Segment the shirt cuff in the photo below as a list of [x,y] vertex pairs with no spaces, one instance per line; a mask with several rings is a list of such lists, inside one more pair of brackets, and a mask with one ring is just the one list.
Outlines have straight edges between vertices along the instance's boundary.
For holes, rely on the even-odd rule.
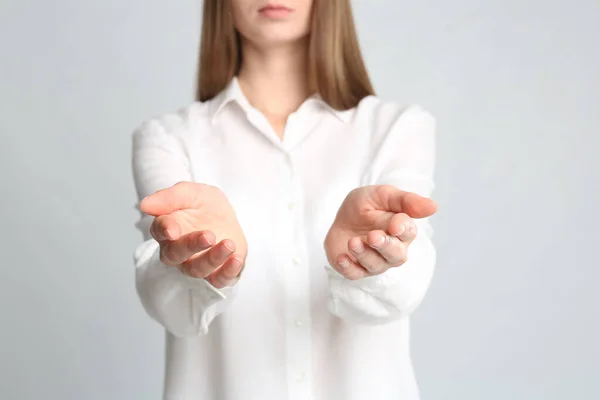
[[209,325],[214,318],[225,310],[228,304],[234,296],[237,287],[227,287],[219,289],[203,278],[193,278],[183,273],[177,268],[166,265],[160,261],[159,244],[152,238],[139,245],[135,252],[136,276],[139,295],[148,313],[173,333],[178,336],[190,336],[207,333]]
[[330,265],[324,266],[329,277],[330,300],[330,308],[333,313],[343,318],[370,323],[380,323],[406,316],[412,313],[422,300],[431,282],[436,256],[435,249],[424,228],[408,248],[408,260],[403,265],[391,268],[381,274],[367,277],[357,280],[349,280],[339,273]]

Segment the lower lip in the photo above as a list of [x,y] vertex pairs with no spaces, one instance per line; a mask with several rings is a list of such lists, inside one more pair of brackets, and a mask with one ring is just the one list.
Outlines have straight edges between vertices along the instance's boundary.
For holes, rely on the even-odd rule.
[[279,19],[287,17],[291,13],[291,9],[279,8],[267,8],[260,11],[260,14],[268,18]]

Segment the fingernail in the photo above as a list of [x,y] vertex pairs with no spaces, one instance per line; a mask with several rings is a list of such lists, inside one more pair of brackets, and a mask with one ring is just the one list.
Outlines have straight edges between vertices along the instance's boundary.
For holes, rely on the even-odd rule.
[[198,235],[196,239],[196,246],[201,247],[203,247],[207,245],[207,244],[210,245],[210,244],[204,234],[200,234],[202,235]]
[[359,254],[363,252],[364,251],[364,247],[361,240],[361,242],[359,242],[358,246],[356,246],[353,250],[354,252]]
[[234,268],[239,268],[242,264],[242,260],[241,260],[236,256],[234,256],[233,259],[232,263]]
[[375,244],[376,244],[377,247],[381,247],[386,241],[386,237],[382,235],[383,236],[379,236]]
[[172,230],[167,229],[165,232],[165,235],[167,239],[172,240],[173,240],[174,236],[174,232],[173,234]]
[[227,249],[228,251],[232,252],[234,249],[232,245],[228,243],[231,243],[226,241],[225,240],[224,245]]
[[167,246],[166,244],[162,246],[161,245],[160,252],[161,259],[165,259],[166,257]]
[[349,267],[349,263],[348,260],[345,259],[340,262],[339,263],[340,267],[344,269]]
[[398,237],[402,235],[406,229],[405,225],[404,224],[400,226],[399,231],[394,235]]
[[143,203],[148,201],[151,197],[151,195],[149,195],[145,197],[140,201],[140,206]]

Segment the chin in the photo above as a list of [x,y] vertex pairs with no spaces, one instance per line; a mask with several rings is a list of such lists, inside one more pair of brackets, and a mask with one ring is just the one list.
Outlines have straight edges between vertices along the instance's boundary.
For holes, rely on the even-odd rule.
[[294,27],[289,24],[282,24],[274,25],[276,24],[269,26],[263,26],[255,31],[254,42],[263,45],[281,45],[294,43],[299,41],[308,36],[307,28],[301,27]]
[[289,45],[298,43],[302,41],[308,37],[308,34],[292,35],[288,34],[276,35],[266,35],[255,42],[262,47],[269,46],[267,47],[282,46]]

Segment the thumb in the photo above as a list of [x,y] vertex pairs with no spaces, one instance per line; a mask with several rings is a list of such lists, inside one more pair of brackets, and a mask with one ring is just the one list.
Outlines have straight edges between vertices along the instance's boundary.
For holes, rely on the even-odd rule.
[[158,216],[172,213],[178,210],[193,208],[198,208],[201,202],[198,193],[197,185],[191,182],[180,182],[172,186],[158,191],[146,197],[141,201],[140,206],[141,211],[152,216]]
[[431,216],[436,212],[438,207],[436,202],[429,198],[424,197],[412,192],[406,192],[390,185],[388,190],[383,191],[382,203],[387,210],[396,213],[404,213],[408,215],[412,218],[425,218]]

